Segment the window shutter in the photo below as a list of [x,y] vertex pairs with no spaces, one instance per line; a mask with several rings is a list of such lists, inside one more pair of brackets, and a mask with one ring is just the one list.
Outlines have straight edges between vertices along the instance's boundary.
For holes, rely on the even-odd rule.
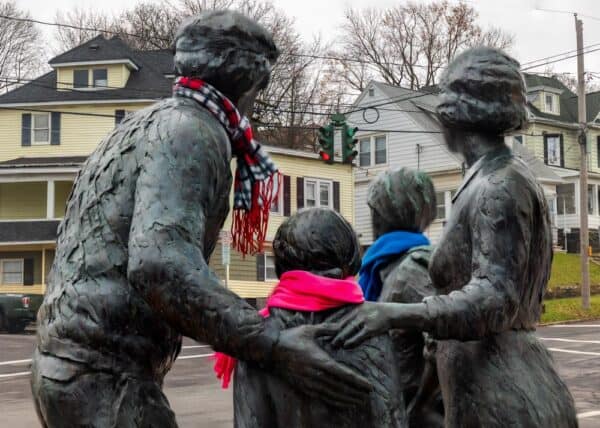
[[[600,169],[600,136],[597,136],[597,165]],[[600,199],[599,202],[600,204]]]
[[121,123],[124,118],[125,114],[125,110],[115,110],[115,126]]
[[304,181],[303,177],[297,177],[297,210],[299,210],[304,207]]
[[291,212],[291,181],[290,176],[284,175],[283,178],[283,216],[290,216]]
[[32,116],[28,113],[24,113],[22,116],[22,140],[21,142],[22,146],[31,146],[31,136]]
[[333,184],[333,206],[335,210],[335,211],[340,212],[340,184],[338,181],[334,181]]
[[548,164],[548,148],[547,139],[547,135],[545,135],[543,136],[544,154],[544,163],[547,164]]
[[265,255],[266,254],[262,253],[256,255],[256,261],[257,277],[257,281],[265,281]]
[[564,146],[563,135],[561,132],[560,137],[560,157],[561,155],[560,166],[563,167],[564,167]]
[[60,145],[61,123],[61,112],[51,112],[51,138],[50,145]]
[[34,283],[34,260],[30,258],[26,259],[24,259],[23,268],[23,285],[33,285]]

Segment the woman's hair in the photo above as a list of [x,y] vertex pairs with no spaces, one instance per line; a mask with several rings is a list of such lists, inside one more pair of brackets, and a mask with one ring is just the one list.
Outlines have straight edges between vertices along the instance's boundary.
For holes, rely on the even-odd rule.
[[270,34],[259,24],[239,13],[231,11],[209,11],[186,19],[179,28],[174,39],[175,68],[178,75],[189,77],[196,77],[204,80],[235,100],[255,86],[259,85],[259,90],[267,86],[272,67],[280,54]]
[[438,116],[444,125],[448,127],[497,135],[524,127],[527,120],[526,89],[519,63],[498,49],[486,47],[478,47],[466,51],[457,56],[449,65],[440,80],[440,102],[437,107]]
[[422,232],[428,227],[435,217],[436,211],[436,200],[434,186],[429,176],[422,172],[403,167],[382,172],[369,186],[367,202],[371,210],[373,230],[377,238],[387,232],[402,230],[407,231]]
[[275,257],[275,267],[278,278],[287,271],[296,270],[302,270],[323,276],[340,279],[356,275],[360,267],[361,260],[360,253],[360,246],[355,232],[347,220],[335,211],[327,208],[312,208],[299,211],[288,218],[279,228],[273,242],[273,249]]

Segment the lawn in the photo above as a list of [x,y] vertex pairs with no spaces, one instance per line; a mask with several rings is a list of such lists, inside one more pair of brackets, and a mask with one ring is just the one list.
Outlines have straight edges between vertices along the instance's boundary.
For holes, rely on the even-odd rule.
[[[579,285],[581,276],[580,259],[579,255],[574,254],[556,253],[554,255],[550,280],[547,287],[550,289],[563,286],[572,286]],[[590,261],[589,265],[590,277],[590,284],[595,285],[600,285],[600,265]]]
[[583,320],[600,319],[600,295],[595,295],[591,297],[591,309],[586,311],[581,308],[581,297],[569,298],[553,299],[544,301],[545,307],[545,311],[542,315],[541,322],[544,323],[573,320]]

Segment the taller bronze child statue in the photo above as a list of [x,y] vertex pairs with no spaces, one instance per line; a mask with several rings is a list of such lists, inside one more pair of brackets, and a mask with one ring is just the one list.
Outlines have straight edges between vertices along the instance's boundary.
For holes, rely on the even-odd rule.
[[549,277],[552,258],[552,240],[548,209],[543,191],[526,164],[514,156],[503,140],[504,133],[521,128],[527,119],[524,81],[517,62],[502,52],[491,48],[475,48],[461,54],[449,65],[440,82],[441,94],[437,112],[446,132],[445,139],[449,149],[462,155],[470,168],[455,196],[453,208],[441,238],[431,258],[429,270],[437,295],[424,298],[423,302],[364,304],[352,313],[333,343],[352,346],[371,336],[392,329],[427,332],[437,341],[436,362],[445,411],[445,426],[451,428],[491,428],[520,427],[569,428],[578,426],[572,397],[555,370],[550,353],[539,341],[534,332],[541,313],[542,301]]
[[[269,34],[254,22],[235,12],[211,12],[186,20],[175,36],[175,67],[179,77],[174,96],[131,115],[100,144],[84,165],[76,181],[59,232],[56,256],[38,319],[37,345],[32,366],[32,391],[40,420],[45,427],[176,427],[176,420],[162,391],[163,380],[180,351],[182,335],[211,344],[215,349],[269,370],[309,394],[339,406],[363,402],[371,387],[365,379],[331,359],[314,341],[314,325],[282,331],[266,326],[262,317],[241,298],[224,288],[207,264],[229,210],[229,197],[232,184],[230,161],[233,154],[239,159],[234,208],[260,203],[252,189],[267,182],[276,169],[265,154],[255,146],[248,123],[238,112],[247,113],[258,91],[268,83],[270,71],[279,53]],[[250,237],[262,234],[255,223],[246,223],[239,238],[248,247]]]

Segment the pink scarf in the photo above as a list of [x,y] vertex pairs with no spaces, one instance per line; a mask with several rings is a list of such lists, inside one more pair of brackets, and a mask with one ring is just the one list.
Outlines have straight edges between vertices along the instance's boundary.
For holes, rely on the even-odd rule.
[[[316,275],[309,272],[296,270],[287,272],[282,275],[279,282],[276,286],[267,300],[266,307],[259,312],[264,317],[269,317],[269,308],[278,308],[309,312],[316,312],[339,307],[349,304],[358,304],[364,302],[363,292],[352,276],[343,280],[333,279]],[[214,368],[217,378],[221,379],[224,390],[228,387],[236,364],[236,359],[225,354],[216,352],[214,356],[215,360]]]

